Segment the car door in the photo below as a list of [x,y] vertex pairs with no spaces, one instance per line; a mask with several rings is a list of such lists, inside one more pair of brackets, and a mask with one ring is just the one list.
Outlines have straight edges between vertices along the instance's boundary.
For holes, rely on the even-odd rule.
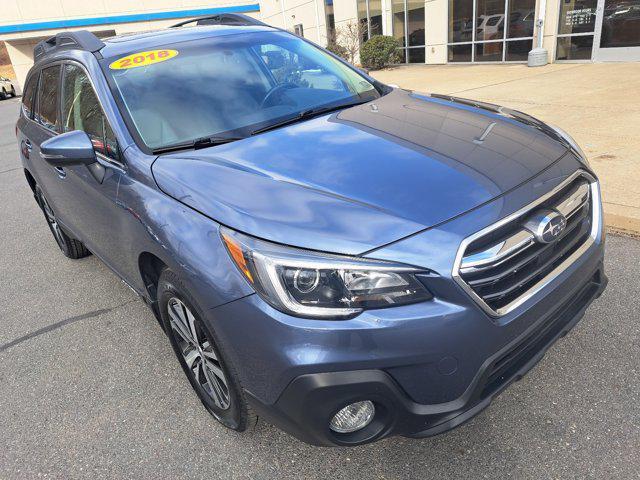
[[[67,231],[72,224],[69,217],[62,207],[66,195],[64,183],[60,181],[61,170],[55,168],[43,160],[40,154],[40,144],[60,133],[60,123],[59,100],[61,65],[56,64],[42,67],[39,79],[35,74],[30,79],[36,82],[37,90],[31,103],[32,107],[24,113],[30,120],[25,123],[24,133],[25,137],[21,141],[21,149],[24,157],[28,159],[33,175],[42,189],[60,224],[66,227]],[[23,99],[23,112],[27,105],[27,99]]]
[[64,185],[64,191],[59,200],[59,207],[72,224],[73,232],[90,250],[117,271],[119,262],[112,257],[113,245],[119,245],[118,236],[113,220],[117,213],[116,201],[119,182],[125,168],[115,135],[104,113],[87,72],[79,63],[68,62],[63,65],[61,88],[61,109],[60,130],[65,133],[76,130],[84,131],[89,136],[96,154],[96,164],[91,167],[84,165],[76,165],[64,167],[58,176],[59,183]]

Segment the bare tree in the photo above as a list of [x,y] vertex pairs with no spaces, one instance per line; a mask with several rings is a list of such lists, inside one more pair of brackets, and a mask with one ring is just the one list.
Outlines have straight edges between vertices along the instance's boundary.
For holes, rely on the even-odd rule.
[[354,65],[358,56],[360,47],[367,31],[366,21],[362,21],[350,21],[336,29],[334,42],[343,49],[346,56],[346,60]]

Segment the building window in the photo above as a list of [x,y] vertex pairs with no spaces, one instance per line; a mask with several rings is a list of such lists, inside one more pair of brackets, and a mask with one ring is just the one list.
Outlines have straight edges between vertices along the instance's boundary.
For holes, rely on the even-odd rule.
[[403,52],[404,60],[407,63],[425,63],[425,12],[424,1],[410,0],[393,0],[391,5],[392,9],[392,20],[393,36],[401,43]]
[[325,14],[326,20],[327,40],[328,44],[335,42],[336,36],[335,18],[334,13],[333,0],[325,0]]
[[382,35],[383,31],[382,22],[382,0],[357,0],[358,21],[362,27],[361,40],[364,43],[373,36],[378,35]]
[[294,26],[294,34],[300,37],[304,37],[303,26],[303,24],[297,24],[295,25]]
[[587,60],[591,59],[594,36],[596,16],[597,0],[561,0],[560,7],[556,53],[556,60]]
[[448,29],[448,62],[483,62],[526,61],[532,46],[535,23],[535,0],[449,0]]
[[604,13],[599,48],[634,47],[640,46],[640,0],[605,0],[604,7]]

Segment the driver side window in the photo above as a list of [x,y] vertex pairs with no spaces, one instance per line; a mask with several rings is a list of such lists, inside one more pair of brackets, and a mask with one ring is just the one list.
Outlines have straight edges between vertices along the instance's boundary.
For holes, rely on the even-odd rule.
[[62,127],[64,132],[79,130],[86,132],[94,146],[95,151],[116,161],[120,161],[119,153],[115,136],[102,110],[89,79],[83,69],[75,65],[68,64],[64,66],[63,87],[62,118]]

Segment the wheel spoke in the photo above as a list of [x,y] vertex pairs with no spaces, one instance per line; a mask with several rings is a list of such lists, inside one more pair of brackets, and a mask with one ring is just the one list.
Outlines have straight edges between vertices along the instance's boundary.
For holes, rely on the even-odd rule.
[[203,356],[210,360],[216,361],[217,363],[218,359],[216,352],[213,349],[213,348],[209,342],[210,341],[205,341],[202,346],[203,354]]
[[188,343],[195,345],[195,340],[191,333],[186,321],[186,317],[180,305],[177,300],[174,301],[170,301],[168,305],[168,311],[171,323],[175,327],[174,330]]
[[181,306],[184,312],[184,314],[187,320],[187,324],[191,333],[192,337],[193,338],[195,342],[199,343],[199,340],[196,327],[195,324],[195,318],[188,308],[183,304],[181,304]]
[[221,368],[213,363],[205,359],[205,364],[208,369],[217,377],[224,383],[226,384],[226,378]]
[[56,221],[55,221],[51,223],[51,227],[53,231],[54,235],[59,244],[63,246],[67,244],[66,243],[63,236],[59,226]]
[[203,363],[203,371],[208,383],[215,402],[221,408],[227,408],[228,404],[228,397],[218,379],[213,373],[208,363]]
[[52,224],[56,222],[55,216],[50,207],[48,203],[44,197],[41,197],[42,205],[44,211],[48,221]]
[[183,353],[185,361],[188,367],[192,370],[194,370],[194,368],[200,359],[200,355],[197,349],[193,348],[194,347],[189,347],[189,349],[187,352]]
[[55,217],[51,211],[46,207],[45,208],[45,214],[47,218],[48,221],[52,224],[56,223]]
[[199,385],[202,385],[202,382],[200,377],[201,365],[202,367],[201,363],[198,363],[194,369],[191,370],[195,373],[194,374],[195,378]]

